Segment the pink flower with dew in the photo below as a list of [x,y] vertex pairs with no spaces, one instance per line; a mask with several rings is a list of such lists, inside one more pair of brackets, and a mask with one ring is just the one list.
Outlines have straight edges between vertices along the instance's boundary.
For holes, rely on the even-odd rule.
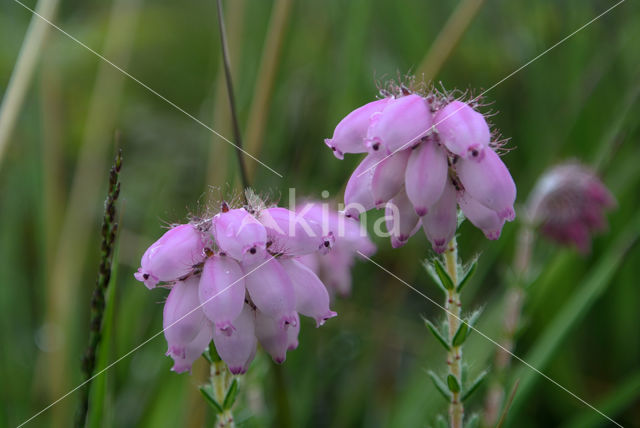
[[615,198],[592,170],[576,162],[572,162],[556,166],[547,172],[539,179],[532,192],[527,203],[528,216],[535,226],[539,224],[541,233],[548,238],[562,245],[573,245],[582,253],[589,252],[591,245],[591,236],[596,232],[605,230],[607,226],[605,217],[605,213],[616,206]]
[[149,289],[155,287],[159,282],[176,280],[186,275],[193,270],[193,266],[205,259],[204,249],[208,241],[207,237],[202,235],[195,227],[189,224],[184,224],[172,228],[146,250],[141,261],[141,266],[135,274],[135,278],[144,283]]
[[393,247],[402,246],[415,231],[418,218],[434,250],[441,254],[456,231],[458,205],[472,224],[481,229],[489,239],[498,239],[505,221],[515,219],[514,203],[516,196],[516,186],[507,168],[495,150],[500,144],[492,141],[492,133],[484,116],[467,103],[451,99],[438,93],[428,94],[424,97],[405,88],[386,104],[382,111],[372,113],[365,143],[370,153],[359,165],[350,178],[345,191],[345,214],[355,218],[368,209],[385,207],[385,216]]
[[297,348],[300,325],[298,312],[314,319],[318,326],[337,314],[329,308],[329,294],[321,280],[309,269],[293,258],[300,255],[326,254],[331,250],[334,240],[333,228],[341,225],[332,223],[323,230],[323,224],[304,211],[294,212],[282,208],[252,209],[230,209],[225,202],[222,211],[211,219],[198,220],[197,224],[187,224],[173,228],[148,249],[142,259],[142,266],[134,276],[151,288],[161,282],[171,289],[164,308],[164,331],[168,344],[168,355],[174,359],[173,370],[179,373],[190,370],[192,364],[202,353],[212,339],[220,356],[234,374],[245,373],[254,357],[258,341],[278,363],[284,361],[287,351]]

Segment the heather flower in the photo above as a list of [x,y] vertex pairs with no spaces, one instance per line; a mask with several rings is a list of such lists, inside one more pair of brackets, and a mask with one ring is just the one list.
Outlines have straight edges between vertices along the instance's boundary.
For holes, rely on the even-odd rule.
[[313,271],[296,260],[296,256],[328,253],[334,244],[334,231],[330,228],[324,231],[321,223],[302,212],[294,212],[278,207],[253,209],[249,207],[232,209],[224,202],[221,212],[209,219],[203,219],[172,228],[145,252],[139,269],[134,276],[150,288],[160,283],[171,288],[164,308],[163,327],[168,346],[167,354],[174,359],[173,370],[177,372],[187,371],[212,340],[220,356],[234,374],[244,373],[255,356],[257,341],[279,363],[285,360],[287,351],[297,347],[300,328],[298,313],[313,318],[318,326],[337,314],[329,309],[329,294],[323,283]]
[[532,192],[527,203],[527,209],[530,221],[535,225],[539,225],[541,233],[548,238],[563,245],[573,245],[584,254],[590,250],[591,242],[591,236],[596,232],[606,229],[605,212],[615,207],[616,202],[613,196],[592,170],[576,162],[572,162],[557,166],[548,171],[539,179]]
[[370,119],[373,114],[382,111],[390,98],[383,99],[371,102],[353,111],[342,120],[337,126],[331,139],[325,139],[325,144],[333,150],[334,154],[337,158],[343,159],[343,153],[363,153],[368,150],[364,143],[364,139],[367,135]]
[[202,235],[189,223],[172,228],[146,250],[142,258],[141,265],[134,277],[143,283],[150,289],[155,287],[158,282],[165,281],[172,281],[180,278],[192,271],[194,266],[203,261],[205,256],[204,251],[208,237]]
[[[324,227],[334,231],[335,237],[335,243],[331,251],[325,254],[317,253],[306,255],[296,259],[318,275],[330,292],[342,295],[347,295],[351,292],[352,276],[351,271],[356,260],[361,257],[359,253],[370,256],[375,253],[376,247],[369,238],[358,220],[330,208],[328,204],[311,201],[298,205],[297,212],[305,212],[307,217],[323,224]],[[301,309],[300,314],[306,315]],[[320,301],[314,298],[314,302]],[[316,312],[321,314],[322,310]]]
[[485,116],[475,110],[472,104],[435,92],[422,96],[402,86],[393,97],[386,98],[383,110],[371,112],[367,135],[363,141],[369,152],[351,176],[345,190],[345,215],[357,218],[362,211],[385,207],[385,219],[393,247],[399,247],[422,226],[435,252],[442,253],[456,231],[458,205],[472,224],[481,229],[488,239],[498,239],[505,221],[511,221],[515,218],[514,204],[516,196],[516,186],[507,168],[496,151],[501,144],[495,140]]

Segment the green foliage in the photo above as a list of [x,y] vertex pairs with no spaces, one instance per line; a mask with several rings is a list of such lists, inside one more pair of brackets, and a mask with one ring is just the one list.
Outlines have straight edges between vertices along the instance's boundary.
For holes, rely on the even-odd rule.
[[444,383],[440,377],[433,371],[429,370],[427,373],[436,388],[448,402],[451,398],[451,391],[448,385]]
[[451,349],[448,339],[445,338],[439,328],[438,328],[432,324],[429,320],[425,319],[424,320],[424,321],[427,327],[441,345],[448,351]]
[[[211,385],[204,385],[199,388],[201,393],[207,402],[209,404],[216,414],[223,413],[221,412],[228,407],[222,406],[218,403],[214,397],[214,394]],[[226,403],[226,398],[225,401]]]

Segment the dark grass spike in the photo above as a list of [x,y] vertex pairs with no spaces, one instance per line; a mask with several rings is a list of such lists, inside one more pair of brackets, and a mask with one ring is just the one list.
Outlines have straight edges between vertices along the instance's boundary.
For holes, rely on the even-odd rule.
[[105,201],[103,221],[101,229],[101,233],[100,262],[96,284],[91,300],[91,314],[89,340],[81,365],[82,372],[87,383],[80,389],[80,401],[76,412],[75,427],[85,427],[89,405],[90,381],[95,369],[97,350],[101,340],[102,332],[102,321],[105,309],[105,296],[111,277],[113,255],[118,229],[116,204],[120,191],[119,175],[122,162],[122,150],[119,148],[109,173],[109,180],[107,197]]

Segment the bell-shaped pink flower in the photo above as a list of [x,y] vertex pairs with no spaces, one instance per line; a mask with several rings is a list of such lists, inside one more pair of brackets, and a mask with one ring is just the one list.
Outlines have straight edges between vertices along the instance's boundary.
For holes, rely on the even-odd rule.
[[317,327],[323,325],[325,321],[337,315],[337,313],[330,310],[329,305],[330,300],[328,292],[324,285],[314,272],[302,263],[294,259],[281,259],[280,263],[288,275],[292,282],[294,287],[296,300],[296,311],[303,315],[316,319]]
[[295,323],[295,307],[296,303],[295,290],[291,280],[284,269],[275,258],[271,257],[257,267],[247,268],[243,266],[246,275],[245,280],[246,287],[252,300],[260,311],[277,321],[279,326],[283,329],[289,324]]
[[505,220],[500,218],[496,212],[486,207],[475,200],[466,193],[461,193],[458,197],[458,202],[462,211],[467,219],[475,226],[480,229],[489,240],[497,240],[500,236]]
[[235,330],[228,335],[215,334],[213,338],[214,343],[219,356],[224,360],[232,374],[244,374],[247,370],[255,355],[257,340],[255,334],[255,311],[247,304],[245,304],[240,314],[234,321]]
[[335,130],[331,139],[325,139],[325,144],[332,149],[335,156],[339,159],[343,159],[343,153],[363,153],[367,151],[364,141],[369,125],[371,116],[375,113],[382,111],[389,100],[389,98],[374,101],[357,108],[340,121]]
[[245,286],[244,273],[238,262],[229,256],[213,255],[205,261],[199,284],[199,300],[202,305],[202,309],[207,318],[214,323],[216,331],[229,335],[235,327],[234,321],[241,312],[244,305],[245,293]]
[[467,104],[457,100],[450,103],[436,113],[434,117],[434,125],[437,130],[440,142],[446,146],[449,151],[463,158],[481,158],[484,148],[489,146],[491,135],[488,125],[483,115],[477,112]]
[[456,189],[451,183],[447,183],[439,200],[434,204],[426,215],[421,218],[422,225],[426,235],[432,245],[435,252],[440,253],[444,252],[448,243],[454,237],[457,226],[457,214]]
[[184,352],[180,354],[176,354],[168,352],[167,355],[171,356],[174,361],[174,364],[171,370],[177,373],[181,373],[186,371],[190,371],[193,363],[200,357],[207,347],[212,338],[212,328],[210,324],[206,322],[193,340],[185,347]]
[[365,142],[370,152],[376,152],[381,151],[387,155],[410,147],[416,143],[429,132],[433,124],[433,120],[430,108],[426,100],[417,94],[412,94],[388,101],[382,113],[373,114]]
[[372,181],[377,164],[384,158],[380,155],[376,153],[367,155],[356,168],[348,181],[345,189],[344,198],[345,207],[344,211],[346,215],[357,219],[361,213],[365,212],[375,207],[374,199],[371,187]]
[[163,331],[168,344],[168,353],[183,358],[185,354],[187,345],[192,342],[203,327],[206,321],[198,298],[198,277],[191,277],[183,281],[178,281],[173,285],[165,303],[163,311]]
[[143,255],[141,262],[141,266],[134,275],[136,279],[144,283],[149,289],[154,288],[159,281],[172,281],[180,279],[193,270],[193,266],[201,262],[204,258],[205,241],[201,233],[193,226],[189,224],[184,224],[173,228],[168,231],[157,241],[148,248]]
[[397,248],[402,247],[407,241],[419,228],[419,218],[413,205],[409,199],[404,189],[401,189],[387,204],[385,209],[386,225],[391,238],[392,247]]
[[440,145],[433,141],[428,140],[423,142],[416,148],[412,152],[408,161],[405,173],[405,182],[406,194],[414,206],[417,215],[421,217],[425,215],[430,207],[437,202],[441,195],[448,177],[448,169],[447,154]]
[[275,319],[265,314],[258,310],[256,313],[255,332],[258,339],[264,350],[268,352],[276,363],[280,364],[284,362],[286,358],[286,353],[289,348],[295,349],[297,346],[297,334],[299,331],[299,327],[293,327],[299,324],[299,320],[296,313],[292,324],[282,328],[279,322]]
[[257,263],[265,259],[266,249],[267,235],[265,227],[252,215],[244,209],[231,209],[231,210],[217,214],[212,221],[214,228],[215,237],[218,245],[221,250],[237,260],[247,263]]
[[271,253],[279,253],[289,256],[298,256],[319,251],[325,252],[331,249],[335,239],[332,233],[324,235],[322,229],[322,225],[310,219],[305,217],[304,212],[294,212],[284,208],[276,207],[261,210],[258,217],[260,222],[263,224],[267,231],[268,248]]
[[491,148],[485,147],[483,158],[460,159],[456,164],[456,171],[465,190],[474,199],[486,207],[497,212],[500,218],[509,221],[514,220],[515,214],[513,206],[516,196],[516,186],[507,168],[498,155]]
[[380,208],[400,191],[404,185],[404,181],[405,171],[411,150],[404,150],[385,158],[381,162],[376,165],[371,185],[371,189],[374,200],[375,206]]

